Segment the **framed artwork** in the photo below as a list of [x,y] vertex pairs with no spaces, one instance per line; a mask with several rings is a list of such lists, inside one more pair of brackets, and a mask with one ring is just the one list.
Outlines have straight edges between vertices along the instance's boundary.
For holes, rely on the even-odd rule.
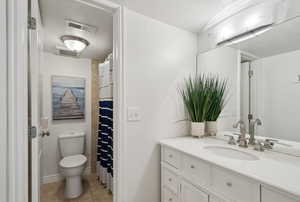
[[85,119],[85,79],[83,78],[72,77],[62,76],[52,76],[52,116],[53,120],[57,120],[80,119]]

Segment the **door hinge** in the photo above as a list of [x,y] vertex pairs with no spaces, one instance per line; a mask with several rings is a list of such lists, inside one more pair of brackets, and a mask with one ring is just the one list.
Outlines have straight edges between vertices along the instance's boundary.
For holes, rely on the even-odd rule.
[[30,127],[29,134],[30,138],[35,138],[37,135],[37,128],[35,126],[31,126],[33,127]]
[[249,78],[252,78],[253,74],[254,76],[254,71],[253,70],[249,70],[248,73]]
[[28,17],[28,29],[36,30],[36,19],[33,17]]

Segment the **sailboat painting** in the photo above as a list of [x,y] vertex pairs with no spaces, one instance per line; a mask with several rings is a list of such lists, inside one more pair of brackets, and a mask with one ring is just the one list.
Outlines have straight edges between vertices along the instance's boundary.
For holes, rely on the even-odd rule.
[[52,114],[53,120],[57,120],[80,119],[85,119],[85,79],[83,78],[72,77],[60,76],[52,76]]

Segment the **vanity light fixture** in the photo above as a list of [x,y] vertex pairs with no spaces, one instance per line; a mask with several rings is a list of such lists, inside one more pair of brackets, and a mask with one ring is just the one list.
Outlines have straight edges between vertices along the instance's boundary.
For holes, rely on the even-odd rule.
[[77,36],[69,35],[64,35],[60,38],[61,40],[69,50],[73,51],[78,53],[83,51],[89,44],[89,42],[85,39]]
[[271,29],[272,29],[273,23],[265,25],[261,26],[260,26],[256,28],[245,32],[237,35],[225,40],[221,41],[217,43],[217,46],[221,46],[235,44],[246,40],[257,36]]
[[234,33],[232,27],[227,25],[226,27],[225,27],[221,30],[222,36],[225,40],[226,37],[227,39],[233,35]]
[[262,22],[262,16],[261,16],[257,14],[253,15],[252,15],[246,19],[245,24],[246,27],[248,28],[252,28],[258,25]]

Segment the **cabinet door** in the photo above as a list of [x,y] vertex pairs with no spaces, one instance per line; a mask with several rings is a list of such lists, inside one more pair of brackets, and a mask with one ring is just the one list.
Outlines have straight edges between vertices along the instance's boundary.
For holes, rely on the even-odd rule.
[[288,196],[288,195],[283,194],[272,190],[264,187],[262,187],[262,192],[261,194],[262,198],[261,202],[299,202],[300,200],[300,198],[298,199],[293,198]]
[[188,183],[183,182],[181,185],[181,201],[184,202],[208,202],[208,194],[205,193],[194,186]]
[[210,195],[209,198],[209,202],[226,202],[217,197],[212,195]]
[[163,191],[163,202],[177,202],[177,196],[169,190],[166,188],[164,188]]

